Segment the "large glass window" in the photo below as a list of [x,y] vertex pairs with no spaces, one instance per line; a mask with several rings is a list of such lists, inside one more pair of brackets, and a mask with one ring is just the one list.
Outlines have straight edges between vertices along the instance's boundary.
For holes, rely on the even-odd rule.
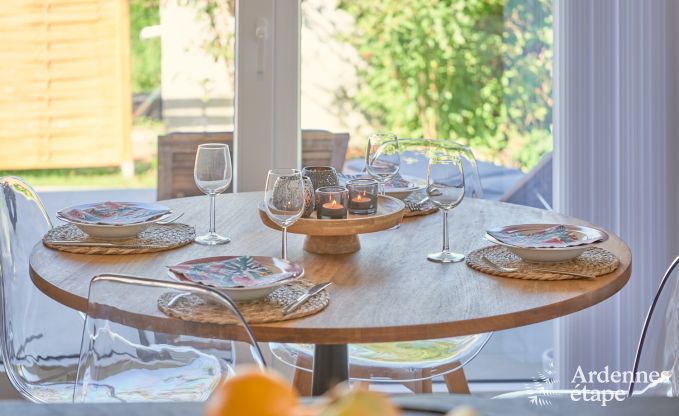
[[[155,200],[157,135],[176,131],[233,131],[235,60],[234,0],[86,0],[79,1],[27,0],[20,2],[2,2],[0,10],[0,54],[8,64],[0,67],[2,117],[0,174],[20,174],[42,190],[53,187],[125,188],[125,194],[57,192],[45,196],[50,213],[73,203],[102,199]],[[407,138],[449,138],[471,146],[478,160],[484,197],[544,208],[551,207],[552,39],[551,0],[302,0],[301,71],[301,129],[319,129],[351,135],[344,171],[361,171],[368,133],[385,129]],[[552,322],[498,333],[480,356],[466,368],[470,379],[479,381],[529,379],[548,367],[552,340]],[[240,1],[239,7],[257,7],[254,2]],[[130,195],[130,187],[143,190]]]
[[162,51],[161,81],[163,120],[167,132],[186,131],[233,131],[233,107],[235,74],[234,55],[235,24],[233,2],[208,0],[174,0],[172,1],[159,1]]
[[[484,197],[543,208],[551,208],[552,94],[552,27],[551,0],[415,0],[411,1],[385,0],[374,2],[355,0],[302,0],[301,75],[301,117],[303,129],[321,129],[350,133],[350,146],[344,169],[349,172],[361,171],[368,133],[376,131],[392,131],[405,138],[447,138],[471,146],[478,160]],[[467,375],[473,381],[527,380],[550,368],[553,324],[549,322],[496,334],[478,358],[467,367]],[[426,172],[408,171],[409,175],[424,177]]]
[[136,198],[155,199],[157,136],[171,132],[233,131],[235,2],[223,0],[93,0],[72,1],[56,0],[26,0],[19,2],[3,2],[0,6],[0,55],[7,64],[0,67],[0,104],[2,108],[0,144],[5,151],[0,156],[0,175],[15,174],[24,177],[42,191],[51,188],[138,188],[149,190]]

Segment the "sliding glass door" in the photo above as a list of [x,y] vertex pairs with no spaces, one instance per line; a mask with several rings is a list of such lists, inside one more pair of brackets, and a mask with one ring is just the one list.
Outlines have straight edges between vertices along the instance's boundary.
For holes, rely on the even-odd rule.
[[[549,209],[552,204],[552,0],[478,0],[416,1],[302,0],[301,5],[301,128],[350,133],[350,139],[345,172],[361,172],[368,133],[376,131],[394,131],[402,138],[446,138],[470,145],[480,161],[479,167],[485,198]],[[552,370],[553,322],[497,333],[478,358],[468,365],[467,374],[472,381],[530,380]],[[407,175],[424,177],[426,172],[405,166],[403,170]]]

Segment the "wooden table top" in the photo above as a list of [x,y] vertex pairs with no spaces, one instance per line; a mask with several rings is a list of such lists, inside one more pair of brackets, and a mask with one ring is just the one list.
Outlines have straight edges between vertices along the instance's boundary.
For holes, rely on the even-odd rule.
[[[490,276],[470,269],[463,263],[439,264],[426,261],[426,254],[441,250],[442,214],[406,218],[400,228],[360,236],[362,248],[358,252],[344,255],[320,255],[304,252],[302,248],[303,235],[289,235],[289,258],[304,265],[306,278],[315,281],[332,280],[330,304],[323,312],[302,319],[252,326],[259,341],[296,342],[330,344],[401,341],[440,338],[507,329],[552,319],[589,307],[613,295],[625,285],[631,273],[631,254],[627,245],[614,234],[601,246],[617,255],[621,264],[616,271],[593,280],[529,281]],[[159,279],[170,279],[165,266],[196,258],[226,255],[280,256],[280,233],[261,224],[257,208],[263,193],[239,193],[219,196],[217,200],[217,231],[233,240],[225,246],[207,247],[194,244],[167,252],[133,255],[87,255],[66,253],[48,249],[40,243],[34,248],[30,261],[32,280],[44,293],[61,303],[79,310],[86,310],[89,280],[95,275],[110,273],[127,274]],[[449,215],[451,249],[465,253],[489,244],[482,237],[485,229],[515,223],[563,223],[587,225],[584,221],[537,209],[487,200],[467,199]],[[120,294],[138,303],[139,313],[124,322],[141,327],[152,325],[158,330],[217,337],[229,337],[220,325],[195,324],[168,317],[158,310],[156,304],[145,299],[133,300],[134,294]],[[196,226],[198,234],[205,232],[208,224],[209,203],[206,196],[163,201],[177,212],[185,212],[182,222]]]

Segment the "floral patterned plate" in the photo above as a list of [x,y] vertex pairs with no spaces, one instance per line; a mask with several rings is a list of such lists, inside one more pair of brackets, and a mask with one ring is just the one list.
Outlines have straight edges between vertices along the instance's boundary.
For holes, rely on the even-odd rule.
[[108,201],[81,205],[65,208],[57,212],[57,215],[63,219],[73,223],[77,223],[93,225],[100,225],[119,226],[143,223],[158,219],[171,211],[168,207],[155,203],[117,202]]
[[520,224],[502,227],[487,231],[492,237],[505,244],[523,248],[564,248],[585,245],[608,240],[608,235],[604,232],[594,228],[584,226],[557,224]]
[[584,226],[557,224],[519,224],[487,230],[485,237],[488,241],[503,246],[524,260],[530,262],[560,262],[570,260],[579,256],[594,244],[604,242],[609,238],[608,234],[601,230]]
[[94,238],[106,240],[117,240],[135,237],[156,222],[165,218],[171,213],[170,209],[163,205],[155,203],[113,202],[98,203],[79,205],[63,209],[57,212],[57,218],[65,222],[73,224],[86,234]]
[[251,256],[222,256],[190,260],[173,266],[169,266],[169,272],[171,276],[180,280],[201,284],[212,287],[224,292],[234,300],[239,301],[251,300],[265,297],[279,286],[303,276],[304,270],[301,265],[275,257]]

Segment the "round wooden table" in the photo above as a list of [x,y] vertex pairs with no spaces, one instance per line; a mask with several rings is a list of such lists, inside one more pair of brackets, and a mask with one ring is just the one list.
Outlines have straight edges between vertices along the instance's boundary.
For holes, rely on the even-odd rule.
[[[426,254],[441,250],[442,216],[438,214],[407,218],[399,228],[360,236],[361,248],[358,252],[342,255],[319,255],[302,251],[303,235],[289,235],[289,259],[304,264],[306,278],[315,281],[332,280],[330,305],[320,313],[305,318],[275,323],[253,325],[253,331],[259,341],[315,343],[314,392],[322,391],[331,377],[346,378],[347,344],[433,339],[501,330],[544,321],[569,314],[601,302],[621,289],[629,279],[631,268],[631,254],[627,245],[613,233],[601,246],[618,256],[621,265],[616,271],[593,280],[529,281],[491,276],[472,270],[463,263],[440,264],[427,261]],[[86,310],[88,286],[91,277],[101,274],[115,273],[170,280],[165,266],[196,258],[226,255],[280,256],[280,233],[265,226],[259,218],[258,207],[262,192],[221,195],[217,200],[217,231],[232,238],[232,242],[224,246],[208,247],[194,244],[166,252],[134,255],[86,255],[58,252],[37,244],[30,258],[31,275],[36,286],[58,302],[81,311]],[[584,221],[543,210],[486,200],[467,199],[449,215],[451,250],[466,253],[489,244],[483,237],[485,229],[515,223],[560,223],[589,225]],[[126,323],[146,327],[151,322],[165,332],[194,332],[204,336],[227,337],[219,325],[195,324],[168,317],[158,310],[155,303],[139,299],[139,313]],[[180,221],[196,226],[198,234],[205,232],[208,224],[209,203],[206,196],[163,201],[176,212],[186,213]]]

